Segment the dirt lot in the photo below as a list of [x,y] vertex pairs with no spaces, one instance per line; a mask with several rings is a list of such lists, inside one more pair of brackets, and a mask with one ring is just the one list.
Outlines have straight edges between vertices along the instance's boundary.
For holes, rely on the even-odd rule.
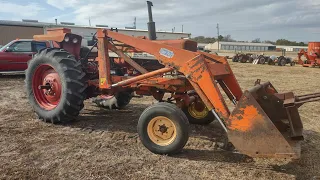
[[[320,176],[320,103],[309,103],[300,109],[302,119],[305,126],[305,140],[302,145],[302,156],[300,160],[291,161],[287,160],[253,159],[243,155],[214,149],[215,141],[223,136],[223,131],[216,122],[208,126],[191,126],[191,136],[187,145],[182,153],[172,157],[155,155],[151,153],[140,143],[136,131],[136,126],[139,115],[147,106],[153,103],[153,99],[148,97],[139,99],[134,99],[125,110],[104,110],[96,107],[87,102],[85,107],[77,121],[69,124],[57,125],[48,124],[38,121],[29,106],[24,91],[23,77],[2,76],[0,82],[0,179],[7,179],[219,179],[315,179]],[[236,63],[231,65],[243,89],[251,87],[257,78],[271,81],[279,91],[293,91],[297,94],[301,94],[320,91],[320,68],[313,68],[268,66]]]

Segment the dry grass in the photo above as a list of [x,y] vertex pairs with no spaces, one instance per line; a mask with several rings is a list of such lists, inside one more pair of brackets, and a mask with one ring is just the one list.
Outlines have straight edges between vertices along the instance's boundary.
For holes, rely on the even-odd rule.
[[[214,150],[215,141],[224,135],[218,124],[214,123],[208,126],[191,126],[191,137],[187,145],[182,153],[173,157],[154,155],[144,148],[137,137],[136,126],[139,115],[152,102],[152,98],[134,99],[130,105],[124,110],[105,111],[93,106],[88,101],[78,121],[70,124],[58,125],[45,124],[36,120],[28,104],[23,89],[23,77],[1,77],[0,83],[0,179],[7,179],[219,179],[311,179],[316,176],[320,176],[320,103],[311,103],[304,106],[300,110],[305,129],[305,135],[306,139],[302,145],[302,156],[300,160],[293,161],[262,159],[253,159],[246,156],[229,152]],[[320,69],[304,68],[298,66],[292,67],[267,66],[236,63],[232,66],[242,88],[246,89],[252,86],[256,79],[269,80],[280,91],[293,91],[298,94],[320,91],[319,86]]]

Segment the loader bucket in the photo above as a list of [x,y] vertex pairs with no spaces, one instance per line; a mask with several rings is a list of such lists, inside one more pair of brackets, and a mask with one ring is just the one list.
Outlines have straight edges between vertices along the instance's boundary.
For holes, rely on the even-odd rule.
[[253,88],[244,92],[244,93],[230,117],[226,122],[226,125],[228,129],[228,136],[230,141],[235,147],[239,151],[244,154],[254,157],[268,157],[291,158],[300,158],[300,141],[304,139],[302,134],[303,126],[297,109],[302,105],[296,102],[296,98],[291,92],[282,94],[279,94],[270,82],[262,84],[258,84]]

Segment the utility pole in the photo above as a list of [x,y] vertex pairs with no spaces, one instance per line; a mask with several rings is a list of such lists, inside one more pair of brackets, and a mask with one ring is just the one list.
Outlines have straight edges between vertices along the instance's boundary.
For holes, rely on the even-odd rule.
[[217,32],[218,38],[217,36],[218,46],[218,53],[220,49],[220,48],[219,35],[220,37],[219,30],[219,24],[217,22]]
[[184,25],[182,25],[182,34],[184,31]]
[[91,26],[91,20],[89,16],[89,26]]

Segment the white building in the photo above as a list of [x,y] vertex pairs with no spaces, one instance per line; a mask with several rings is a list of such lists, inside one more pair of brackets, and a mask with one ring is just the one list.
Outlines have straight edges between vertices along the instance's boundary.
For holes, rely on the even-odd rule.
[[[93,35],[96,33],[98,28],[102,28],[103,27],[98,27],[78,26],[73,26],[55,25],[49,25],[51,26],[46,26],[44,27],[45,33],[48,28],[52,28],[63,27],[71,29],[71,33],[77,34],[83,37],[83,45],[87,45],[86,43],[91,40]],[[188,33],[170,32],[161,31],[157,31],[156,33],[157,37],[158,40],[177,39],[183,39],[190,38],[192,34]],[[117,28],[118,32],[124,34],[131,36],[137,37],[140,36],[144,36],[148,37],[148,30],[132,29]]]
[[[99,27],[81,26],[75,25],[72,23],[64,23],[62,24],[39,22],[36,20],[11,21],[5,20],[0,20],[0,45],[4,45],[12,40],[17,38],[26,39],[32,39],[34,35],[45,34],[48,28],[58,28],[62,27],[71,29],[72,33],[74,33],[82,36],[84,40],[82,45],[87,45],[87,42],[92,39],[93,34],[97,31],[98,28],[107,28],[105,27]],[[157,31],[157,39],[161,40],[168,39],[184,39],[192,37],[190,33],[175,32]],[[118,32],[128,35],[137,37],[138,36],[148,36],[148,31],[146,30],[132,29],[118,28]]]
[[276,46],[271,44],[265,43],[256,43],[238,42],[218,42],[220,43],[217,42],[209,44],[205,47],[205,49],[210,50],[222,50],[241,51],[267,51],[276,50]]
[[279,49],[283,49],[287,51],[288,52],[298,52],[302,49],[304,49],[306,52],[308,50],[308,46],[278,46],[277,44],[276,48]]
[[198,43],[198,49],[201,50],[205,50],[205,47],[209,44],[207,43]]

